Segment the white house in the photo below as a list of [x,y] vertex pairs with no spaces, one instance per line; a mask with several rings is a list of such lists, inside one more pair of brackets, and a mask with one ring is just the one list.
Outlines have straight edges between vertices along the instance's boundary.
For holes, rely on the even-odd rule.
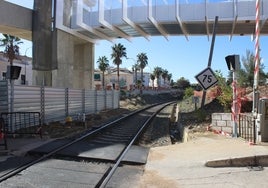
[[[149,87],[150,79],[150,74],[152,73],[147,72],[143,72],[143,83],[144,87]],[[141,72],[137,72],[137,80],[141,80]]]
[[[133,83],[133,73],[127,69],[125,68],[120,68],[119,75],[119,82],[120,88],[130,89],[130,85],[134,84]],[[111,86],[114,88],[118,85],[117,70],[117,68],[110,68],[105,72],[104,77],[104,83],[105,87],[110,86]],[[94,80],[95,86],[100,85],[102,85],[102,80],[103,80],[102,76],[102,72],[99,70],[95,70],[94,73]]]
[[[18,79],[17,80],[16,78],[14,83],[17,85],[32,85],[32,58],[25,56],[19,56],[17,60],[16,58],[13,62],[13,66],[16,66],[20,68],[20,70]],[[0,80],[6,80],[8,76],[7,72],[9,64],[8,59],[7,57],[4,57],[4,53],[2,52],[0,52]]]

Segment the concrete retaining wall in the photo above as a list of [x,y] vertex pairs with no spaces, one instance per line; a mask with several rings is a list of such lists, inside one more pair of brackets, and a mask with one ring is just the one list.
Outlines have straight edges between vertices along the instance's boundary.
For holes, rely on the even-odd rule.
[[232,133],[232,114],[230,113],[213,113],[212,116],[212,120],[211,127],[213,130],[220,131],[227,133]]

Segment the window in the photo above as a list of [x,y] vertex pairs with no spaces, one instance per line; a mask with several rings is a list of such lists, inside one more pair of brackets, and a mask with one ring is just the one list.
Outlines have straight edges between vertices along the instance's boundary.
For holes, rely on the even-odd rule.
[[94,76],[94,81],[100,81],[101,79],[100,74],[95,73]]
[[6,72],[2,72],[2,79],[5,80],[6,80]]
[[21,75],[21,84],[23,85],[27,84],[26,83],[25,75]]

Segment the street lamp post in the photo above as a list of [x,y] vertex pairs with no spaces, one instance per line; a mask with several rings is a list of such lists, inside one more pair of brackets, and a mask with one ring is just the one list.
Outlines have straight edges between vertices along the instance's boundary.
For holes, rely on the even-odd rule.
[[[26,76],[26,69],[27,71],[26,66],[28,63],[28,61],[24,61],[25,68],[24,66],[25,70],[24,73],[25,71],[25,86],[26,84],[26,79],[27,81]],[[23,56],[28,57],[26,55],[28,50],[33,47],[28,47],[25,51],[25,55]]]
[[134,71],[135,77],[134,75],[135,85],[137,82],[137,63],[135,59],[133,58],[128,58],[130,57],[126,58],[129,59],[133,60],[134,64],[133,67],[134,65]]

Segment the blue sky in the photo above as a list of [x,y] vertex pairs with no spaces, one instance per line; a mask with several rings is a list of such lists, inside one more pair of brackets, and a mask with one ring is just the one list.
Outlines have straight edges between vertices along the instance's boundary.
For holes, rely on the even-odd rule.
[[[212,36],[210,36],[210,40],[208,40],[207,36],[190,36],[188,42],[184,36],[173,36],[168,38],[168,42],[164,37],[151,37],[150,42],[143,38],[134,38],[132,42],[125,40],[117,40],[116,43],[122,43],[126,48],[127,56],[136,60],[136,55],[143,52],[147,54],[149,67],[146,68],[146,72],[152,70],[157,66],[167,69],[173,75],[173,79],[176,80],[182,77],[186,78],[192,83],[196,82],[195,76],[200,72],[207,67],[210,50]],[[220,70],[224,76],[228,76],[228,69],[224,58],[228,55],[237,54],[241,57],[246,55],[246,50],[251,50],[254,54],[254,47],[255,43],[252,41],[250,36],[245,36],[233,37],[231,41],[229,40],[229,36],[216,36],[214,50],[211,67],[214,70]],[[112,43],[107,41],[100,41],[100,44],[96,45],[95,59],[104,55],[110,58]],[[265,66],[268,55],[263,53],[268,51],[268,37],[261,37],[261,55]],[[135,62],[131,59],[123,61],[122,67],[131,67]],[[268,67],[266,65],[265,72],[268,72]],[[109,64],[113,64],[111,60]]]
[[[146,53],[148,57],[148,67],[144,70],[148,72],[153,71],[154,67],[158,66],[168,70],[172,74],[175,81],[181,77],[188,79],[192,83],[196,83],[195,75],[196,75],[207,67],[210,50],[212,35],[208,40],[207,36],[189,36],[188,42],[184,36],[169,36],[167,41],[163,36],[159,36],[155,37],[151,37],[149,42],[143,37],[136,38],[132,38],[132,43],[124,39],[116,40],[115,43],[122,43],[126,48],[127,56],[134,59],[124,59],[121,67],[130,68],[134,64],[134,60],[139,53]],[[251,36],[234,36],[230,42],[229,36],[216,36],[214,50],[211,67],[214,70],[220,70],[224,76],[228,76],[228,71],[224,56],[235,54],[240,55],[240,58],[246,55],[246,50],[251,50],[254,54],[254,41],[251,41]],[[101,56],[106,56],[110,61],[110,65],[112,65],[112,60],[110,60],[111,52],[111,48],[114,44],[108,41],[100,41],[95,47],[95,62]],[[260,55],[265,68],[264,72],[268,72],[268,65],[266,61],[268,61],[268,36],[260,36],[260,46],[261,50]],[[25,40],[24,43],[21,47],[21,54],[31,56],[31,42]],[[27,7],[32,7],[32,0],[9,0]]]

